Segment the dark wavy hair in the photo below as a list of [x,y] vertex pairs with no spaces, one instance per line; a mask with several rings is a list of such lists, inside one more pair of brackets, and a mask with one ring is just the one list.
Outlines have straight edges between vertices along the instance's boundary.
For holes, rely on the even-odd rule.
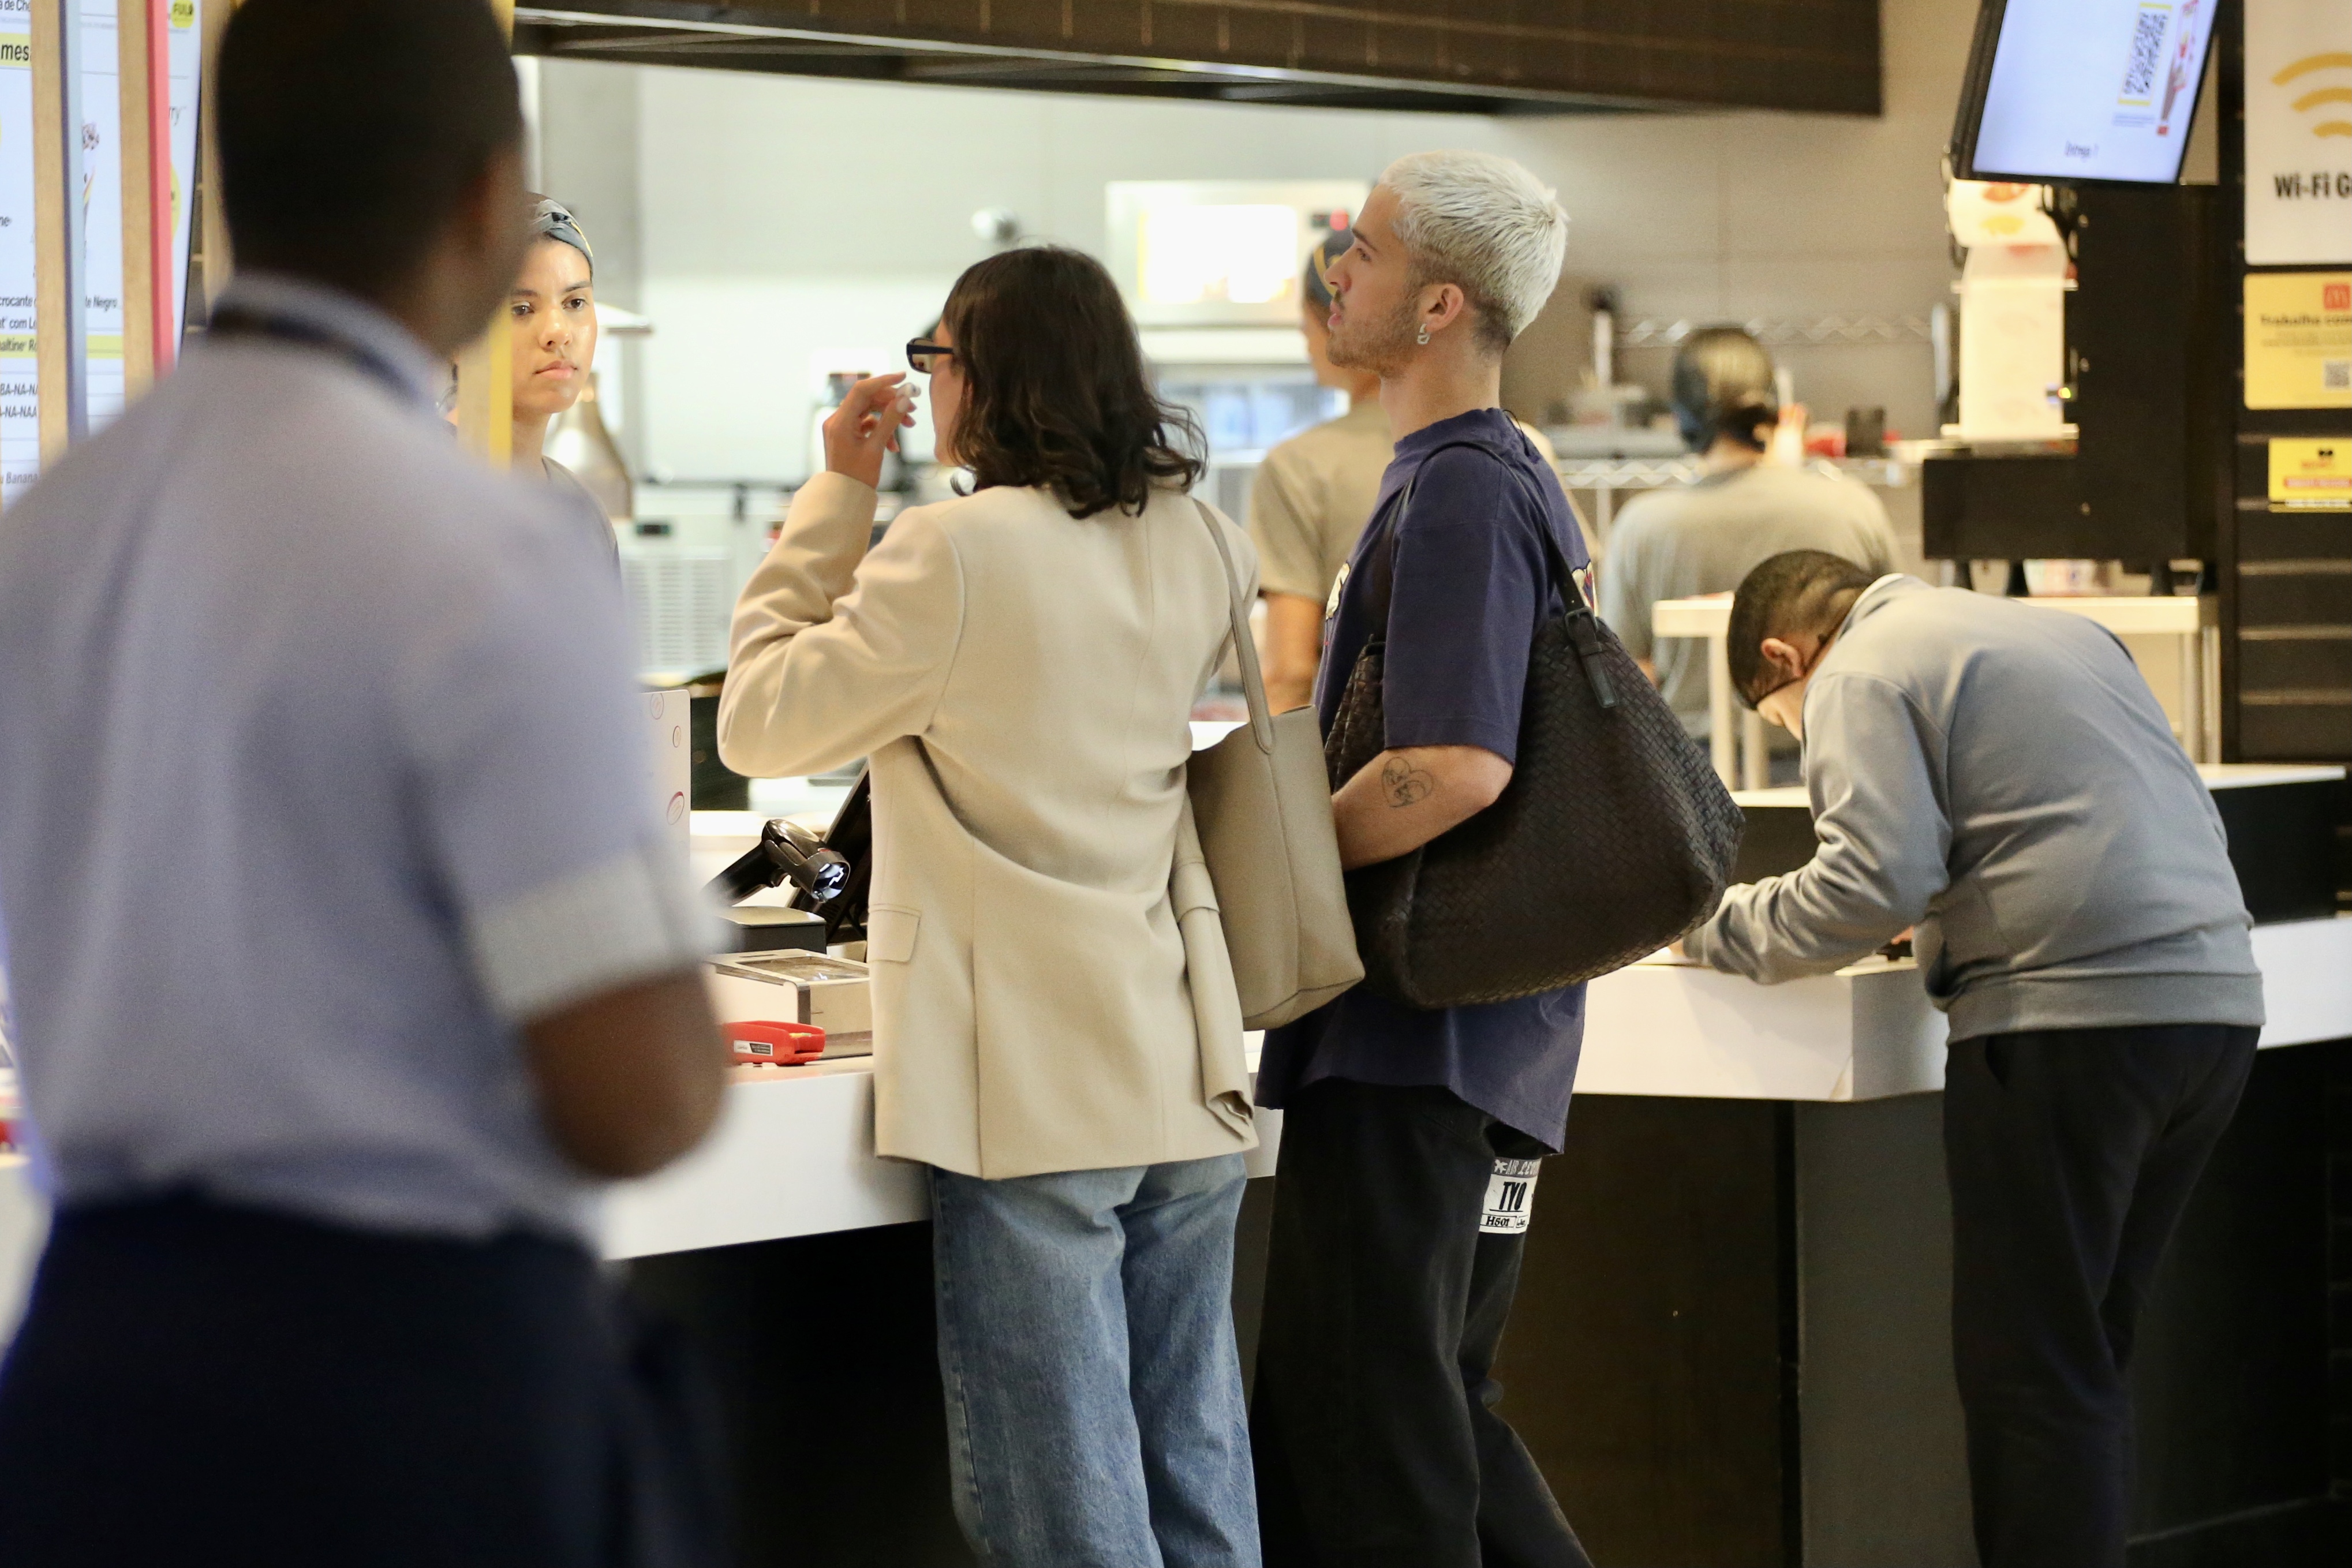
[[978,489],[999,486],[1050,487],[1074,517],[1087,517],[1113,507],[1139,514],[1155,485],[1172,480],[1190,489],[1205,470],[1202,431],[1190,413],[1158,397],[1147,374],[1136,331],[1108,272],[1092,257],[1064,247],[1040,246],[1010,250],[970,267],[955,283],[941,313],[968,394],[953,437],[956,461],[973,473]]

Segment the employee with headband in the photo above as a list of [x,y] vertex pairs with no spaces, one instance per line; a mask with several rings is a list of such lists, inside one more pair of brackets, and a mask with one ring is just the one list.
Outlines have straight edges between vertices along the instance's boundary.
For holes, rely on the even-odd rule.
[[1657,601],[1731,592],[1760,561],[1791,549],[1817,549],[1849,559],[1875,577],[1895,570],[1899,550],[1883,505],[1864,486],[1818,471],[1767,462],[1765,453],[1781,416],[1770,355],[1747,330],[1725,325],[1695,332],[1679,347],[1671,377],[1675,412],[1685,443],[1697,457],[1700,476],[1694,485],[1648,492],[1627,504],[1612,533],[1601,579],[1602,616],[1656,681],[1693,737],[1707,734],[1709,715],[1706,643],[1690,639],[1653,640],[1651,616]]
[[594,300],[593,248],[574,216],[562,202],[533,195],[530,221],[531,238],[510,298],[512,327],[512,461],[517,470],[541,477],[589,509],[604,523],[603,546],[616,564],[619,556],[608,517],[587,486],[542,450],[551,421],[575,405],[589,382],[599,333]]

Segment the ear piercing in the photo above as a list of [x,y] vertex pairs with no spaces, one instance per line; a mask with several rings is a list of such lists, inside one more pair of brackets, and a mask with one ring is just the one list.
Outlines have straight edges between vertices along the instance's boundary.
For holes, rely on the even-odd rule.
[[1424,323],[1420,326],[1415,341],[1420,345],[1425,346],[1431,341],[1428,325]]

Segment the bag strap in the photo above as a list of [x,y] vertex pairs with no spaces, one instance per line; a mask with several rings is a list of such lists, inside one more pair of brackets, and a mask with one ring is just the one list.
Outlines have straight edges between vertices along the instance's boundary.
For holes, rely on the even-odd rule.
[[1384,644],[1389,605],[1392,599],[1395,561],[1419,475],[1438,454],[1460,446],[1485,452],[1511,476],[1535,506],[1543,521],[1540,529],[1548,560],[1559,583],[1572,641],[1582,670],[1602,710],[1614,710],[1618,699],[1603,664],[1597,616],[1584,597],[1551,520],[1549,509],[1521,466],[1507,460],[1484,441],[1458,440],[1442,444],[1425,455],[1401,496],[1394,521],[1391,523],[1379,632],[1370,642]]
[[1260,750],[1270,757],[1276,748],[1273,724],[1242,589],[1228,544],[1215,513],[1196,497],[1191,498],[1206,526],[1221,559],[1228,590],[1232,639],[1241,668],[1253,735]]
[[1520,486],[1543,518],[1541,533],[1549,562],[1560,583],[1567,610],[1572,614],[1580,610],[1590,611],[1551,521],[1549,508],[1520,465],[1510,462],[1486,442],[1465,439],[1446,443],[1426,454],[1402,494],[1394,520],[1390,526],[1387,557],[1388,574],[1382,599],[1381,634],[1384,639],[1388,600],[1392,596],[1394,563],[1420,473],[1441,453],[1460,447],[1486,453]]

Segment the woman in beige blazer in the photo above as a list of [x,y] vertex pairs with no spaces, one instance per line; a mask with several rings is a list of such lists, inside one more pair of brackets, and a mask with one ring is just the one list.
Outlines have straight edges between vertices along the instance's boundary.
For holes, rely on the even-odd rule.
[[1251,593],[1255,560],[1245,534],[1183,493],[1200,473],[1190,419],[1155,398],[1115,284],[1097,262],[1072,251],[1028,247],[977,264],[954,285],[934,341],[909,345],[910,361],[930,376],[939,455],[975,476],[970,495],[903,512],[867,555],[882,453],[909,417],[902,375],[863,381],[824,427],[826,468],[796,496],[780,538],[739,602],[718,735],[728,765],[757,777],[816,772],[871,756],[875,844],[867,952],[874,970],[878,1152],[931,1165],[940,1351],[959,1517],[982,1562],[1005,1568],[1229,1568],[1260,1562],[1246,1427],[1230,1312],[1233,1237],[1252,1131],[1237,998],[1184,794],[1190,715],[1228,643],[1228,580],[1215,529]]

